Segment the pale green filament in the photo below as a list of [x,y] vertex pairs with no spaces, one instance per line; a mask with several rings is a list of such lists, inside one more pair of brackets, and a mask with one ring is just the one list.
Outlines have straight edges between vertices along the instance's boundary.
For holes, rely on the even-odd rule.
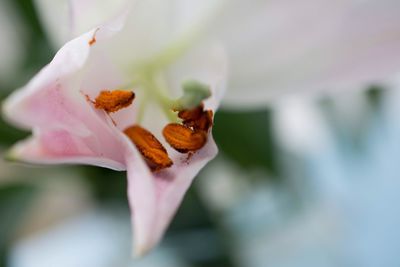
[[151,100],[156,101],[170,122],[178,122],[180,121],[175,112],[178,111],[192,109],[202,104],[202,101],[211,96],[211,92],[208,85],[207,85],[195,80],[190,80],[186,81],[182,84],[183,94],[179,99],[173,99],[168,96],[168,91],[167,85],[162,75],[155,76],[152,71],[140,75],[138,79],[128,85],[121,87],[120,90],[132,90],[132,88],[142,88],[144,94],[140,102],[140,107],[138,112],[137,121],[139,124],[143,119],[147,103]]
[[171,99],[163,92],[159,82],[153,77],[149,77],[149,78],[142,82],[145,89],[145,94],[151,95],[153,99],[155,99],[160,105],[164,113],[171,122],[176,122],[177,118],[176,114],[172,112],[172,103],[175,102]]

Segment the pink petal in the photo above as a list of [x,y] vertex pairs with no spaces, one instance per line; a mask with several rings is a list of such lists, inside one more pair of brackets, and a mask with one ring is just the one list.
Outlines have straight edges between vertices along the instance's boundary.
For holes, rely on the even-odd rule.
[[100,148],[100,143],[96,148],[91,147],[91,142],[97,139],[97,137],[92,135],[84,138],[74,135],[70,132],[63,130],[53,130],[46,132],[35,132],[35,137],[31,137],[16,144],[8,154],[9,159],[16,159],[20,161],[38,164],[63,164],[67,163],[72,164],[83,164],[92,165],[109,168],[116,170],[125,170],[126,168],[122,157],[117,161],[112,157],[105,157],[102,150]]
[[[93,109],[83,93],[86,88],[81,87],[88,85],[83,77],[92,72],[89,68],[94,58],[102,53],[92,53],[93,47],[89,44],[96,33],[97,43],[106,40],[123,26],[123,20],[116,20],[96,30],[87,33],[69,42],[57,53],[52,62],[38,74],[23,88],[12,94],[6,101],[3,107],[7,119],[13,123],[27,129],[34,128],[33,137],[26,141],[20,143],[12,151],[12,156],[17,159],[38,163],[65,163],[78,162],[106,166],[115,169],[124,169],[124,156],[121,152],[122,146],[120,138],[108,121]],[[108,81],[103,81],[105,86]]]
[[[216,156],[218,150],[210,133],[208,143],[190,158],[185,154],[178,153],[164,143],[173,162],[173,166],[158,173],[151,173],[146,165],[138,154],[136,150],[127,151],[128,187],[128,195],[132,213],[132,222],[134,231],[135,255],[143,255],[159,242],[193,180],[200,170],[212,159]],[[213,43],[193,50],[171,69],[168,77],[172,88],[180,88],[176,90],[181,92],[180,85],[186,79],[196,79],[209,85],[212,92],[212,97],[205,102],[206,109],[216,110],[220,101],[225,88],[226,70],[227,63],[224,51],[219,45]],[[152,133],[157,134],[161,130],[156,130]],[[160,136],[158,140],[165,140]],[[165,119],[163,126],[167,124]]]
[[144,254],[154,247],[160,240],[173,217],[191,183],[200,170],[212,159],[216,156],[218,150],[211,136],[208,143],[189,160],[185,160],[187,156],[182,156],[174,159],[174,165],[168,169],[156,174],[152,174],[138,155],[134,154],[127,157],[128,173],[128,195],[132,212],[132,221],[134,232],[135,254],[139,256]]

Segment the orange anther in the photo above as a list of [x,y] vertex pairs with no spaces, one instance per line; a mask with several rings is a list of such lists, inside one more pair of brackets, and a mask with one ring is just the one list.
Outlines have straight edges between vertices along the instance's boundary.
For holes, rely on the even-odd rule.
[[171,167],[173,163],[171,159],[170,159],[166,150],[163,146],[152,133],[145,129],[139,126],[135,125],[124,130],[124,132],[130,139],[135,145],[145,159],[148,165],[152,171],[159,171],[165,168]]
[[170,123],[164,127],[163,131],[163,135],[167,142],[176,150],[182,153],[186,153],[192,151],[196,151],[203,147],[207,140],[207,133],[203,131],[197,131],[193,130],[186,126],[180,124],[174,123]]
[[178,116],[180,118],[185,121],[187,121],[196,120],[200,118],[203,112],[203,105],[201,105],[193,109],[189,110],[183,110],[179,111]]
[[201,130],[207,132],[213,125],[213,112],[210,110],[206,110],[205,112],[204,110],[201,116],[198,120],[191,122],[188,124],[196,130]]
[[213,123],[213,111],[209,110],[204,111],[204,109],[203,105],[200,106],[191,110],[185,110],[181,111],[178,113],[178,117],[182,119],[185,126],[192,127],[194,130],[199,131],[206,131],[206,132],[212,127]]
[[101,91],[93,103],[95,104],[95,108],[100,109],[102,109],[108,113],[113,112],[115,112],[132,104],[133,101],[135,97],[135,94],[131,91],[117,90],[113,90],[115,91]]

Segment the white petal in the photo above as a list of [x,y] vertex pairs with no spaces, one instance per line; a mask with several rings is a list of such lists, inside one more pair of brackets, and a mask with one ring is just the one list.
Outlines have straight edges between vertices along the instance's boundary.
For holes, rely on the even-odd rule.
[[112,50],[121,52],[115,57],[119,63],[128,67],[136,66],[144,61],[157,57],[159,53],[163,53],[167,47],[180,47],[185,49],[185,44],[194,42],[196,38],[200,36],[203,28],[207,23],[212,15],[221,5],[222,0],[206,0],[202,1],[194,0],[136,0],[133,3],[127,24],[123,32],[119,35],[119,39],[115,39]]
[[121,13],[130,1],[128,0],[104,0],[100,1],[94,0],[34,0],[44,26],[54,44],[58,48],[67,41],[103,24]]
[[218,109],[220,102],[225,94],[226,84],[226,80],[228,76],[228,58],[225,50],[221,43],[213,41],[207,41],[209,42],[204,42],[192,48],[191,51],[170,67],[167,76],[169,84],[173,94],[177,97],[181,96],[182,92],[182,83],[187,80],[196,80],[201,82],[210,86],[212,97],[205,101],[205,108],[214,110]]
[[400,2],[392,0],[371,1],[343,0],[334,1],[324,0],[305,0],[293,2],[288,0],[262,1],[230,1],[219,23],[222,29],[219,34],[228,49],[231,64],[229,90],[224,103],[228,107],[262,107],[274,97],[287,93],[355,88],[379,81],[391,75],[400,69],[400,15]]

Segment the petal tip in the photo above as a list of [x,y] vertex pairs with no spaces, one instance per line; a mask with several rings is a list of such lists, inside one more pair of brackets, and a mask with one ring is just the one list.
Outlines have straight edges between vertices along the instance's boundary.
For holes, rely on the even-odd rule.
[[17,152],[16,151],[14,147],[12,148],[6,152],[3,158],[5,161],[12,162],[16,162],[20,161],[20,159]]
[[133,255],[136,258],[140,258],[145,256],[150,253],[151,253],[158,244],[161,238],[156,239],[154,235],[156,233],[154,232],[153,232],[145,238],[142,234],[141,238],[133,238],[134,242],[134,246]]
[[1,100],[0,107],[2,116],[4,119],[8,119],[9,118],[10,110],[10,98],[8,98],[6,99],[2,101]]
[[19,113],[18,111],[23,108],[23,100],[24,98],[22,92],[25,91],[20,89],[12,93],[5,99],[0,103],[1,114],[3,119],[9,123],[14,125],[19,128],[26,129],[31,128],[27,126],[22,123],[19,119],[17,114]]
[[141,258],[147,254],[152,250],[153,246],[152,246],[148,244],[143,244],[139,245],[135,245],[134,251],[133,252],[133,256],[136,258]]

